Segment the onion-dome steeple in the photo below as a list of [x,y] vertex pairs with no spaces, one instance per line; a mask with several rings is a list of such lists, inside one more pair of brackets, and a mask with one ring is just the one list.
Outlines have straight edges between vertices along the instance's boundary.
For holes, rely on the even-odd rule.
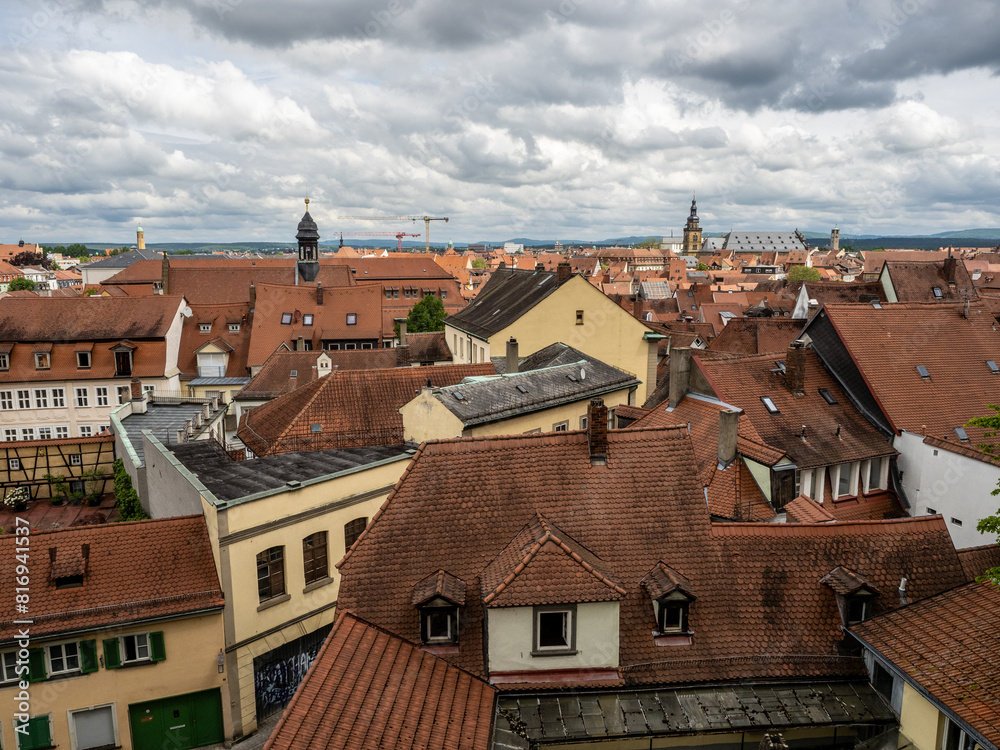
[[306,210],[302,218],[298,224],[296,236],[298,243],[298,252],[300,261],[314,261],[318,260],[318,245],[320,237],[316,223],[312,218],[308,209],[310,200],[305,198]]

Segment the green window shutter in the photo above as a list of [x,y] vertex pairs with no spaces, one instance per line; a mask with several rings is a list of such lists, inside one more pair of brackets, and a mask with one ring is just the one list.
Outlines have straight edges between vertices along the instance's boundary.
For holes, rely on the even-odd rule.
[[96,645],[96,640],[89,640],[80,642],[81,672],[85,674],[98,671],[98,665]]
[[[49,724],[49,715],[33,717],[27,721],[27,735],[19,734],[18,736],[22,738],[18,743],[19,750],[38,750],[42,748],[48,748],[53,746]],[[22,725],[15,722],[15,728]]]
[[45,661],[44,649],[40,648],[29,649],[29,682],[39,682],[47,679],[47,675]]
[[105,669],[118,669],[121,665],[119,646],[119,642],[117,638],[103,640],[103,645],[105,664]]
[[162,631],[149,633],[151,660],[154,662],[162,661],[166,659],[164,636]]

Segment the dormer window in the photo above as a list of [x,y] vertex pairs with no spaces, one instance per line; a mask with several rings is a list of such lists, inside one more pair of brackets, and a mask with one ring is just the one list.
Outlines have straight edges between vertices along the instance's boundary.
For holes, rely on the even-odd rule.
[[690,645],[692,636],[689,620],[689,608],[696,598],[693,593],[690,581],[678,571],[660,561],[642,578],[641,585],[649,592],[655,618],[656,628],[653,632],[657,645]]
[[228,331],[234,333],[240,331],[240,323],[229,323],[228,326]]
[[844,627],[860,623],[872,616],[874,600],[878,595],[878,591],[871,586],[862,576],[851,570],[838,566],[819,581],[830,587],[835,592],[842,621]]
[[465,582],[443,570],[439,570],[419,582],[414,588],[412,603],[417,608],[420,624],[420,637],[423,644],[429,646],[450,646],[457,645],[459,641],[460,609],[465,605]]
[[688,633],[688,608],[691,600],[684,597],[675,599],[663,598],[655,600],[654,604],[657,612],[657,631],[662,634],[673,633]]
[[540,605],[533,608],[534,625],[533,630],[533,656],[550,655],[570,655],[576,653],[576,605]]
[[37,352],[34,354],[36,370],[46,370],[50,369],[51,360],[49,352]]
[[868,607],[871,594],[867,596],[862,596],[858,595],[847,597],[845,601],[846,607],[846,618],[849,625],[856,624],[864,621],[868,614]]
[[211,323],[199,323],[199,329],[200,333],[205,334],[210,333],[212,325]]
[[114,356],[116,376],[131,376],[133,367],[133,352],[136,347],[126,342],[124,342],[111,348]]

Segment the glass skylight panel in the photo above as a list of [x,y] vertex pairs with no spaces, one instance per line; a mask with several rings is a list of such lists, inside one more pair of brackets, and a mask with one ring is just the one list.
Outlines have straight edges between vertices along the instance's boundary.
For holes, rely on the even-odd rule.
[[835,398],[829,389],[824,388],[820,388],[819,393],[822,397],[828,404],[833,405],[838,404]]
[[954,429],[961,442],[965,443],[970,441],[968,436],[966,432],[963,427],[959,427]]
[[769,414],[775,414],[779,413],[779,410],[770,397],[762,396],[761,400],[767,410]]
[[526,387],[522,385],[517,385],[516,387],[519,392],[523,394],[527,394],[527,392],[528,392]]
[[922,365],[919,365],[915,368],[922,379],[929,379],[930,377],[929,373],[926,367]]
[[455,391],[457,392],[452,393],[457,400],[461,401],[465,400],[465,399],[464,395],[460,392]]
[[943,296],[942,291],[940,287],[933,287],[932,290],[933,294],[936,299],[940,299],[944,297]]
[[1000,372],[1000,368],[995,361],[990,360],[986,362],[986,363],[991,373],[996,373]]

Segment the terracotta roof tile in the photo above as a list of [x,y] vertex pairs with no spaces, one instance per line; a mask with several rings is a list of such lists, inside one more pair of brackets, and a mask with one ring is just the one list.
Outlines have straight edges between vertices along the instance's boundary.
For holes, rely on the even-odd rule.
[[800,335],[806,321],[781,318],[753,317],[732,319],[709,345],[709,350],[745,355],[753,355],[771,352],[785,352],[790,344]]
[[904,672],[946,708],[975,729],[995,745],[1000,745],[1000,634],[1000,591],[991,583],[970,583],[853,626],[851,630],[878,653]]
[[265,750],[323,750],[334,747],[346,750],[370,750],[374,748],[395,748],[399,750],[424,750],[429,747],[450,750],[489,750],[495,689],[474,676],[396,636],[363,621],[346,612],[339,616],[328,638],[265,745]]
[[686,577],[660,560],[641,580],[640,584],[647,590],[652,598],[656,599],[677,591],[681,592],[690,598],[695,599],[694,591],[690,582]]
[[815,523],[832,522],[837,519],[822,505],[804,495],[800,495],[785,505],[786,516],[789,523]]
[[416,606],[421,605],[436,597],[440,597],[458,606],[464,606],[466,602],[465,596],[466,586],[464,581],[443,570],[438,570],[417,584],[414,588],[412,604]]
[[[157,520],[98,525],[49,531],[33,531],[31,535],[31,590],[30,615],[34,622],[30,631],[36,637],[88,628],[107,628],[119,623],[150,619],[220,607],[224,604],[204,517],[199,515]],[[24,616],[15,613],[13,596],[0,606],[0,642],[10,641],[18,632],[12,621]],[[13,561],[15,553],[15,534],[0,535],[0,552]],[[83,586],[57,589],[55,578],[84,574]]]
[[[0,340],[7,342],[30,342],[47,341],[70,342],[85,340],[96,341],[109,341],[123,339],[151,339],[164,337],[176,318],[181,304],[181,296],[158,296],[146,298],[72,297],[46,298],[42,297],[26,298],[9,296],[0,300]],[[55,329],[51,323],[56,319],[60,325]]]
[[[224,351],[229,351],[226,372],[215,377],[247,377],[247,358],[250,336],[250,328],[247,322],[249,315],[249,303],[232,305],[191,305],[192,316],[184,319],[181,334],[181,341],[178,358],[178,367],[186,377],[197,377],[198,371],[197,351],[206,344],[211,342]],[[239,324],[239,330],[233,333],[229,330],[230,324]],[[202,333],[201,324],[208,324],[211,329],[206,333]]]
[[864,588],[874,591],[868,581],[853,571],[842,566],[837,566],[819,581],[828,586],[837,593],[845,596],[849,596]]
[[1000,567],[1000,545],[993,543],[985,545],[958,550],[958,555],[962,563],[968,581],[974,581],[977,577],[981,576],[988,570],[994,567]]

